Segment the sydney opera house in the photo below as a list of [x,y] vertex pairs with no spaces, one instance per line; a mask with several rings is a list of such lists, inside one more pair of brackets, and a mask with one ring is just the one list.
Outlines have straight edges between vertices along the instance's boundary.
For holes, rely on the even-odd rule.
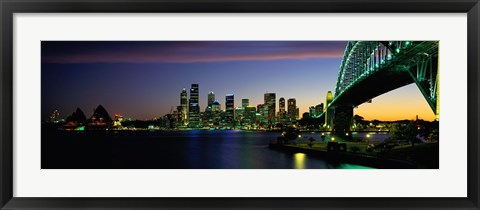
[[87,119],[85,115],[81,109],[77,107],[76,111],[66,118],[63,127],[66,130],[106,130],[111,129],[114,123],[112,119],[106,110],[103,106],[99,105],[94,111],[91,117]]

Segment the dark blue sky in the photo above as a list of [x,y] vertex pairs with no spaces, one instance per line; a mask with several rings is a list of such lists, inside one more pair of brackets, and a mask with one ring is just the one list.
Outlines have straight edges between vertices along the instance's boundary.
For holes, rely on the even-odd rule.
[[241,106],[241,98],[249,98],[251,106],[263,103],[263,95],[266,91],[276,93],[278,110],[278,98],[296,98],[301,113],[308,111],[308,107],[325,101],[326,91],[335,89],[338,71],[346,42],[328,42],[286,41],[282,42],[260,41],[246,41],[188,42],[182,41],[175,42],[151,41],[126,42],[54,41],[43,41],[42,46],[42,79],[41,83],[42,116],[45,120],[53,109],[58,109],[63,118],[72,113],[79,106],[89,118],[95,106],[103,105],[111,115],[118,113],[136,119],[149,119],[163,116],[180,103],[180,92],[184,86],[188,91],[192,83],[199,83],[201,111],[205,108],[208,91],[214,91],[217,98],[225,109],[225,95],[229,93],[235,94],[235,106]]

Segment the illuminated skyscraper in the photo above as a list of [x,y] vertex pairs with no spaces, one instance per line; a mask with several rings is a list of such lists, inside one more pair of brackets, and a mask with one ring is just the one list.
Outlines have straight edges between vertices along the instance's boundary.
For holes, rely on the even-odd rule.
[[205,112],[211,112],[212,110],[212,105],[215,100],[215,95],[213,91],[211,91],[208,93],[207,104],[207,105],[205,109]]
[[210,91],[208,94],[208,98],[207,102],[208,104],[206,105],[211,106],[215,100],[215,95],[213,91]]
[[267,125],[269,124],[268,115],[269,114],[268,111],[268,106],[264,104],[262,107],[262,110],[259,112],[262,113],[262,124]]
[[182,116],[182,105],[176,107],[176,109],[170,114],[172,115],[171,122],[172,127],[179,127],[183,125],[182,122],[183,121]]
[[215,112],[220,112],[221,110],[221,105],[218,100],[214,100],[214,102],[212,104],[212,111]]
[[316,118],[317,114],[317,113],[314,106],[310,106],[309,109],[309,117],[314,118]]
[[263,110],[264,104],[258,104],[256,108],[257,109],[257,113],[261,115],[259,116],[262,117],[263,116],[263,112],[264,108]]
[[235,113],[234,118],[237,123],[240,123],[236,125],[240,125],[240,124],[244,117],[244,108],[242,107],[236,107],[235,110],[234,115]]
[[280,122],[281,122],[285,121],[286,117],[285,104],[285,100],[282,96],[279,100],[279,110],[278,117]]
[[296,100],[295,98],[292,98],[288,99],[288,116],[291,121],[295,121],[296,119],[297,113],[296,108],[297,110],[296,104]]
[[210,114],[209,112],[211,119],[208,120],[212,122],[212,126],[218,126],[220,124],[221,118],[222,113],[221,106],[220,102],[218,100],[214,100],[214,101],[211,106],[211,112]]
[[234,121],[234,94],[227,94],[226,97],[226,117],[225,122],[228,124],[232,125]]
[[310,106],[309,109],[309,117],[314,118],[319,118],[322,113],[324,112],[323,110],[324,108],[324,104],[322,103],[320,104],[319,104],[315,106]]
[[256,108],[253,106],[246,106],[244,112],[245,112],[244,119],[246,120],[244,120],[247,124],[251,124],[255,122],[256,120]]
[[296,108],[295,111],[296,109],[295,115],[295,119],[298,120],[299,120],[299,109],[297,106]]
[[264,96],[264,103],[268,110],[267,119],[269,124],[274,124],[275,122],[276,104],[276,94],[274,93],[265,93]]
[[317,105],[316,104],[315,108],[317,116],[318,118],[324,111],[324,105],[325,104],[321,103]]
[[191,87],[190,91],[189,110],[189,115],[188,120],[189,118],[189,122],[188,126],[191,128],[196,128],[200,127],[200,120],[199,116],[200,112],[199,99],[199,85],[197,84],[192,84]]
[[181,113],[181,121],[184,126],[188,124],[188,107],[187,92],[185,88],[183,88],[181,94],[181,103],[180,101],[181,110],[180,115]]
[[245,109],[248,105],[249,107],[249,99],[242,99],[242,108],[244,108]]
[[285,100],[282,96],[279,100],[279,111],[281,112],[285,112]]

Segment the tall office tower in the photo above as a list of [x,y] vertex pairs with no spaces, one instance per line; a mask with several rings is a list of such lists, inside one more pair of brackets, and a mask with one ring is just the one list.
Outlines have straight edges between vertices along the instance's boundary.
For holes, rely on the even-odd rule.
[[211,106],[211,112],[206,114],[209,114],[210,119],[208,119],[212,124],[209,126],[218,126],[220,123],[222,118],[222,114],[223,114],[221,109],[221,105],[219,101],[215,99]]
[[199,116],[200,112],[199,99],[199,85],[197,84],[192,84],[191,87],[190,91],[189,110],[189,115],[188,120],[189,118],[189,122],[188,126],[191,128],[196,128],[200,127],[200,120]]
[[324,111],[323,112],[324,108],[324,104],[322,103],[317,105],[316,104],[315,108],[317,115],[320,116]]
[[279,112],[285,112],[285,100],[282,96],[279,100]]
[[245,121],[247,124],[251,124],[255,122],[256,121],[255,117],[256,119],[256,108],[253,106],[247,106],[244,111],[245,113],[244,117]]
[[316,110],[314,106],[310,106],[309,109],[309,117],[314,118],[316,118],[317,114]]
[[210,91],[208,94],[208,98],[207,102],[208,104],[206,105],[211,106],[215,100],[215,95],[213,91]]
[[259,104],[257,106],[257,110],[258,118],[257,120],[261,122],[265,121],[263,119],[263,109],[264,105],[263,104]]
[[230,124],[232,124],[234,121],[234,94],[227,94],[226,97],[226,119],[225,121]]
[[291,121],[295,121],[296,117],[296,99],[294,98],[290,98],[290,100],[289,98],[287,102],[288,104],[288,117]]
[[184,126],[188,124],[188,105],[187,92],[185,88],[183,88],[181,94],[181,100],[180,104],[181,108],[180,115],[181,113],[181,122]]
[[262,123],[266,125],[270,124],[269,123],[268,116],[269,113],[268,106],[264,104],[262,107],[262,112],[261,110],[262,116]]
[[239,123],[244,119],[244,108],[242,107],[237,107],[235,108],[234,117],[235,121]]
[[214,101],[211,106],[212,106],[212,111],[215,112],[220,112],[221,110],[221,105],[219,101],[218,100],[214,100]]
[[249,99],[242,99],[242,108],[244,108],[245,109],[248,105],[249,107]]
[[299,120],[299,109],[300,108],[296,107],[296,112],[295,119],[298,120]]
[[215,95],[213,91],[211,91],[208,93],[207,104],[207,105],[205,109],[205,112],[211,112],[212,110],[212,105],[215,100]]
[[174,127],[180,127],[184,124],[181,123],[183,123],[182,118],[182,106],[180,105],[181,106],[177,106],[175,111],[172,113],[174,121]]
[[278,117],[280,122],[284,122],[286,117],[285,106],[285,100],[282,96],[279,100],[279,110]]
[[265,93],[264,96],[264,103],[268,108],[268,112],[267,117],[269,124],[274,124],[275,122],[276,104],[276,94],[274,93]]

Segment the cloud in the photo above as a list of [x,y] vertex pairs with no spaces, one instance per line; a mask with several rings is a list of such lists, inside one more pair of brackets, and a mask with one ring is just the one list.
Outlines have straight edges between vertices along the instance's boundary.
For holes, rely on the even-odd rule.
[[169,42],[148,42],[143,41],[139,42],[133,42],[129,41],[121,42],[116,41],[112,42],[106,41],[102,42],[96,41],[72,41],[64,42],[52,41],[42,42],[42,62],[47,63],[79,64],[84,63],[184,63],[207,62],[242,61],[257,61],[268,60],[291,59],[332,58],[342,58],[345,45],[345,42],[326,42],[304,41],[273,42],[269,41],[229,41],[207,42],[203,41],[191,42],[187,41]]

